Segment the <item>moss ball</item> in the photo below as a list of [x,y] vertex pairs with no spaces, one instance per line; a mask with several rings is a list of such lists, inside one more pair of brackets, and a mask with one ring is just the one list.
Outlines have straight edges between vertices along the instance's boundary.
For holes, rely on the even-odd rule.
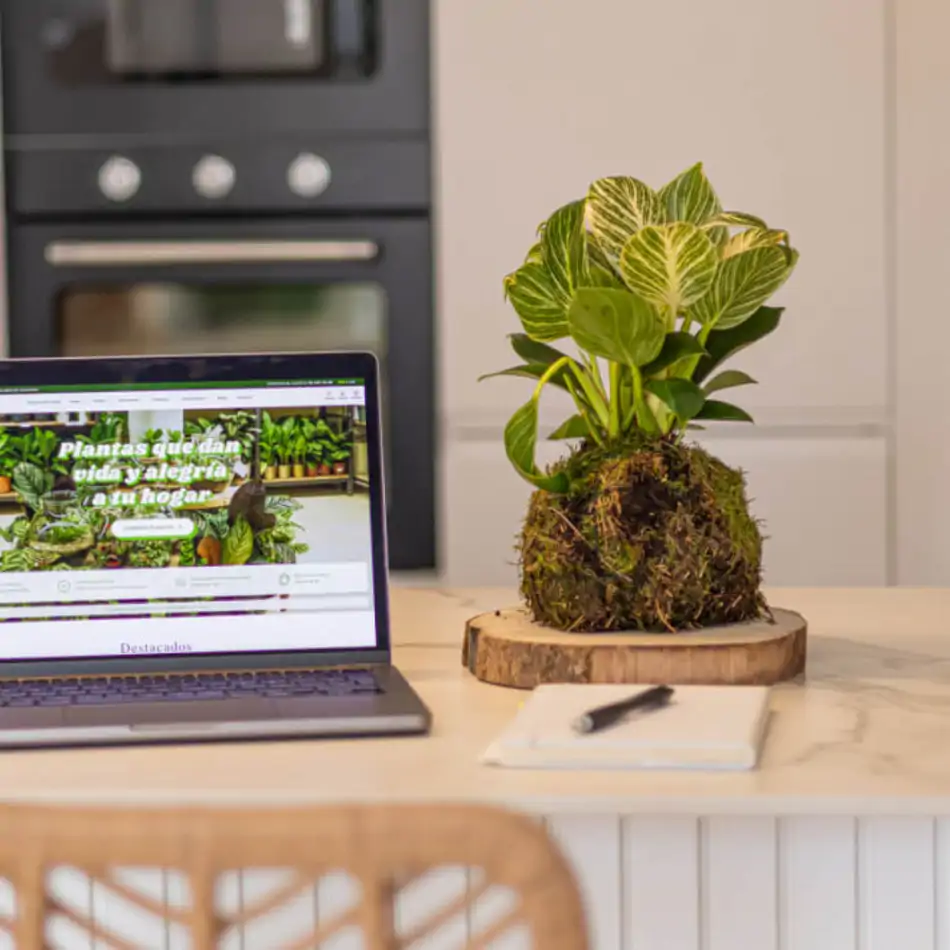
[[633,442],[606,448],[584,446],[556,465],[554,470],[566,470],[571,480],[571,492],[561,495],[538,490],[532,495],[519,541],[522,594],[534,620],[558,629],[578,632],[636,630],[669,632],[759,619],[767,610],[760,588],[762,539],[757,522],[749,513],[743,475],[696,446],[672,440]]

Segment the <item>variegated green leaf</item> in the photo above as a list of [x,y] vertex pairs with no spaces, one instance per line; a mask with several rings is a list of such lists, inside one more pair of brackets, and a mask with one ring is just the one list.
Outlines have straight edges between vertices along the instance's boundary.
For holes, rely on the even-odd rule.
[[570,332],[576,343],[590,354],[627,365],[640,367],[655,359],[660,352],[665,336],[665,325],[653,306],[627,291],[602,288],[582,288],[577,292],[569,312]]
[[724,329],[738,325],[753,314],[770,296],[778,290],[789,276],[791,269],[784,248],[775,246],[755,248],[722,261],[717,272],[715,282],[710,292],[690,308],[690,315],[704,325]]
[[703,392],[708,396],[714,392],[743,385],[756,384],[756,380],[744,372],[739,370],[726,370],[713,377],[703,388]]
[[560,339],[568,334],[567,315],[570,298],[563,295],[545,264],[537,261],[529,261],[505,279],[505,291],[520,319],[526,333],[534,339],[542,341]]
[[588,227],[611,264],[618,262],[623,249],[630,237],[645,226],[664,222],[665,217],[663,207],[656,193],[648,186],[634,178],[619,176],[598,179],[590,187],[587,202],[587,219]]
[[645,227],[630,239],[624,247],[621,259],[621,272],[626,285],[637,294],[666,311],[673,318],[684,308],[707,294],[713,284],[718,263],[718,255],[711,239],[694,224],[681,222],[667,225]]
[[624,285],[617,271],[592,233],[587,231],[586,236],[590,274],[590,282],[592,286],[611,287],[622,289]]
[[712,186],[704,173],[702,163],[697,163],[660,189],[658,197],[666,211],[666,219],[670,222],[684,221],[699,225],[704,224],[721,212],[720,202]]
[[722,258],[726,259],[757,247],[767,247],[780,245],[788,242],[788,233],[782,230],[755,228],[751,228],[731,236],[722,248]]
[[529,402],[517,410],[507,424],[504,434],[504,440],[506,452],[515,469],[525,480],[539,488],[552,492],[561,493],[568,489],[568,479],[564,471],[553,475],[547,475],[539,471],[535,462],[535,450],[537,438],[538,412],[537,399],[532,398]]
[[[589,231],[585,231],[585,236],[587,244],[589,261],[592,266],[597,266],[607,270],[612,270],[613,266],[606,253],[593,233]],[[590,213],[588,209],[587,216],[589,220]]]
[[553,432],[548,436],[549,440],[559,440],[583,438],[589,438],[591,434],[590,429],[585,419],[580,414],[575,414],[568,419]]
[[543,260],[542,245],[540,241],[538,241],[530,248],[525,258],[525,263],[533,261],[536,262],[540,262]]
[[756,216],[742,212],[726,211],[722,211],[714,217],[703,223],[703,228],[730,227],[728,226],[750,227],[768,229],[768,226],[764,220]]
[[558,339],[567,335],[566,313],[575,288],[590,283],[586,238],[583,227],[584,201],[576,201],[560,208],[538,229],[542,239],[530,250],[525,264],[504,280],[505,293],[519,316],[526,333],[533,339],[542,341]]
[[579,200],[565,205],[553,213],[546,223],[541,241],[543,260],[549,270],[560,295],[569,299],[577,288],[589,284],[589,270],[587,244],[584,227],[585,200]]

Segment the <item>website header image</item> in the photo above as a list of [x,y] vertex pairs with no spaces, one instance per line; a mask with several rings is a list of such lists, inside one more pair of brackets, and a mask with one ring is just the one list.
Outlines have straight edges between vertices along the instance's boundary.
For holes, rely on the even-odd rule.
[[[44,411],[19,405],[20,412],[0,412],[0,574],[54,575],[69,571],[88,577],[88,583],[54,584],[47,593],[0,580],[0,603],[102,601],[124,600],[119,582],[108,583],[116,569],[194,568],[217,569],[266,565],[371,562],[368,474],[365,447],[365,413],[360,392],[354,405],[319,400],[246,409],[239,398],[217,401],[236,392],[223,390],[204,408],[151,402],[150,407],[99,411],[61,406]],[[220,591],[203,581],[204,596],[218,596],[228,589],[223,577]],[[191,582],[178,579],[172,586],[187,598]],[[264,570],[265,586],[278,584],[277,575]],[[320,388],[304,391],[316,397]]]

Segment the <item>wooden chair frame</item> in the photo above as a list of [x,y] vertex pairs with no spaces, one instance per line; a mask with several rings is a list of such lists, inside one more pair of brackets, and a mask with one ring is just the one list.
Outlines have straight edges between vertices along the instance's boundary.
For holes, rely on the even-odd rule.
[[[64,914],[108,948],[139,950],[135,944],[56,901],[47,891],[47,873],[56,867],[75,867],[154,916],[187,928],[194,950],[213,950],[226,931],[272,909],[327,873],[344,870],[362,885],[362,899],[347,913],[320,924],[316,931],[285,949],[315,948],[346,926],[359,926],[368,950],[405,950],[457,915],[464,914],[491,885],[509,888],[518,898],[513,910],[470,938],[468,949],[480,950],[516,924],[528,927],[534,950],[587,950],[586,924],[582,903],[568,863],[540,824],[525,816],[492,807],[459,805],[358,805],[333,807],[233,809],[0,807],[0,872],[13,884],[17,916],[2,927],[13,936],[17,950],[41,950],[46,946],[45,929],[49,914]],[[446,867],[482,868],[478,883],[407,935],[397,933],[392,909],[399,889],[432,869]],[[213,905],[218,876],[238,868],[284,868],[293,870],[295,879],[266,899],[224,920]],[[114,875],[115,868],[175,869],[187,879],[192,897],[188,907],[172,907],[124,886]]]

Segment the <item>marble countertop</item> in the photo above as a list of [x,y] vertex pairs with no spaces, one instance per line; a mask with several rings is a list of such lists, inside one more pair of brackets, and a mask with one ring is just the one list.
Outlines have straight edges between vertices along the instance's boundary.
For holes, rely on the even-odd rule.
[[476,682],[460,665],[460,644],[465,620],[476,612],[514,603],[512,591],[458,591],[399,587],[393,591],[395,661],[434,711],[435,721],[431,737],[0,753],[0,788],[6,800],[137,803],[146,802],[264,804],[367,800],[474,800],[501,803],[546,813],[809,814],[950,814],[950,591],[898,589],[768,591],[772,604],[801,611],[810,623],[807,681],[778,687],[773,693],[772,716],[760,767],[749,773],[573,772],[506,770],[479,765],[478,756],[513,715],[525,694]]

